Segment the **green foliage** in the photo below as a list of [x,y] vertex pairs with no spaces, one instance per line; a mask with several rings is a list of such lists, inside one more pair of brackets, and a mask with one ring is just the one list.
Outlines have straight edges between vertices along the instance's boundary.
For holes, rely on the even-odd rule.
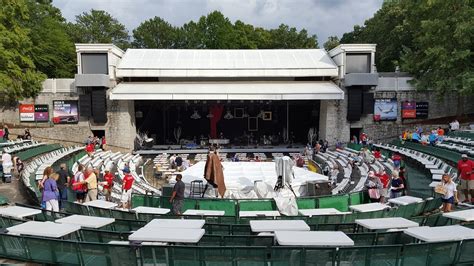
[[316,35],[309,36],[306,30],[302,30],[298,32],[296,28],[291,28],[283,23],[279,28],[268,30],[250,25],[238,20],[234,24],[220,12],[214,11],[206,16],[202,16],[197,22],[191,21],[185,24],[181,27],[174,27],[162,19],[158,17],[148,20],[140,24],[133,32],[134,43],[132,43],[133,47],[142,48],[170,48],[193,49],[276,49],[317,48],[318,46]]
[[29,11],[29,18],[25,24],[31,29],[29,35],[33,45],[30,55],[37,69],[45,74],[50,78],[73,78],[76,70],[76,56],[74,44],[66,32],[66,23],[59,10],[51,4],[51,0],[27,0]]
[[340,42],[338,37],[336,36],[329,36],[327,41],[323,44],[323,47],[328,51],[338,46]]
[[25,1],[18,1],[0,0],[0,96],[2,101],[7,102],[12,102],[25,97],[34,97],[42,90],[42,81],[47,77],[36,69],[34,63],[30,56],[33,48],[33,44],[29,37],[30,30],[24,25],[24,21],[28,20],[28,7]]
[[68,31],[72,39],[76,43],[112,43],[123,49],[125,49],[130,46],[128,32],[123,24],[122,24],[108,13],[102,10],[95,10],[93,9],[89,12],[85,12],[80,15],[76,16],[75,23],[68,23]]
[[344,34],[340,43],[377,43],[377,49],[376,63],[378,71],[393,71],[396,65],[400,65],[402,71],[406,71],[415,77],[414,82],[417,88],[422,90],[433,89],[440,97],[446,93],[455,92],[461,94],[470,95],[474,94],[474,80],[472,42],[474,38],[474,2],[470,0],[442,0],[416,1],[403,0],[399,1],[387,1],[377,13],[370,19],[364,22],[364,26],[355,26],[352,32]]

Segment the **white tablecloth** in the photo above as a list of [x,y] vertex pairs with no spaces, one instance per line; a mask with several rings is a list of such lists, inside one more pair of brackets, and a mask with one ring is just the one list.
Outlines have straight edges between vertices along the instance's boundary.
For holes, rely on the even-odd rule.
[[286,231],[309,231],[310,227],[306,223],[305,221],[299,220],[253,220],[249,222],[252,232],[263,232]]
[[458,225],[452,225],[453,226],[423,227],[415,227],[404,230],[404,233],[420,240],[427,242],[457,241],[467,239],[474,239],[474,229],[472,229]]
[[225,211],[215,210],[204,210],[188,209],[182,214],[185,215],[204,216],[223,216],[225,215]]
[[344,233],[339,231],[275,231],[275,238],[280,245],[289,246],[307,246],[330,247],[353,246],[355,242]]
[[254,217],[261,216],[272,217],[276,217],[280,216],[280,213],[277,211],[239,211],[239,216],[242,217]]
[[421,202],[424,200],[421,198],[409,196],[404,196],[400,197],[387,200],[391,203],[399,205],[407,205]]
[[366,203],[368,204],[351,205],[349,208],[354,211],[361,212],[369,212],[382,210],[391,208],[390,207],[390,206],[384,204],[378,203]]
[[113,223],[116,220],[113,218],[109,218],[92,216],[76,215],[72,215],[67,217],[55,220],[56,223],[67,224],[71,224],[78,225],[82,227],[93,228],[97,229]]
[[205,232],[205,229],[172,228],[168,228],[165,230],[156,230],[156,228],[148,227],[143,227],[135,232],[129,236],[129,241],[141,241],[165,242],[188,243],[197,243],[201,239]]
[[404,228],[417,227],[420,225],[417,223],[404,218],[398,217],[392,217],[390,218],[385,218],[363,219],[357,219],[356,218],[355,223],[366,228],[370,230],[378,230],[395,229]]
[[334,208],[321,208],[319,209],[300,209],[299,212],[301,215],[306,216],[313,216],[324,215],[328,215],[345,214]]
[[83,205],[88,206],[101,208],[106,209],[112,209],[116,207],[118,205],[115,203],[102,200],[93,200],[95,201],[91,201],[83,203]]
[[167,228],[186,229],[199,229],[203,227],[205,223],[205,220],[199,219],[154,219],[144,226],[146,227],[153,228]]
[[6,216],[20,219],[29,216],[37,215],[42,213],[41,210],[30,208],[18,206],[12,206],[10,207],[0,208],[0,215],[2,216]]
[[162,215],[167,214],[171,211],[168,209],[162,208],[148,207],[142,206],[141,206],[131,209],[137,213],[154,214]]
[[62,224],[50,222],[44,222],[30,221],[24,223],[7,228],[8,233],[22,235],[27,235],[56,238],[59,238],[74,232],[80,229],[80,226],[76,225],[68,224]]
[[466,209],[468,210],[450,212],[442,214],[445,216],[445,217],[457,220],[470,222],[473,221],[474,221],[474,209]]

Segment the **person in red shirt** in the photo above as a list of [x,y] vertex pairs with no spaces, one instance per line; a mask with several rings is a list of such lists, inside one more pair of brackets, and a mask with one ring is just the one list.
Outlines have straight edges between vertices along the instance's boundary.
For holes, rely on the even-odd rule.
[[122,207],[126,209],[129,209],[131,205],[130,203],[131,201],[132,187],[134,180],[133,176],[131,175],[130,170],[126,169],[123,170],[125,171],[123,171],[125,175],[123,179],[122,188],[122,198],[121,196]]
[[375,152],[374,150],[373,155],[376,160],[380,160],[381,158],[381,153],[379,149],[375,149]]
[[474,161],[473,161],[469,159],[468,158],[467,154],[462,154],[461,158],[462,159],[458,161],[457,165],[458,173],[458,177],[460,177],[461,181],[461,188],[465,197],[465,198],[463,202],[469,202],[469,194],[471,197],[471,203],[474,203]]
[[390,181],[390,177],[389,176],[385,171],[386,170],[381,169],[376,175],[380,180],[383,186],[382,192],[381,194],[380,203],[384,203],[386,198],[388,197],[388,189]]
[[92,156],[93,151],[94,153],[95,148],[93,144],[91,143],[87,145],[85,149],[89,156]]
[[102,182],[105,196],[107,201],[112,201],[111,197],[112,189],[114,184],[114,180],[115,176],[111,173],[110,174],[110,170],[106,169],[108,170],[105,170],[104,178],[104,182]]

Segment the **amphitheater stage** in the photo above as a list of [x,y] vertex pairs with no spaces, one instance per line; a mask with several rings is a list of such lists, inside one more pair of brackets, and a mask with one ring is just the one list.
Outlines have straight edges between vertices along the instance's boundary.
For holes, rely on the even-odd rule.
[[[281,145],[277,146],[236,146],[226,147],[219,149],[219,153],[296,153],[301,152],[305,149],[303,145],[293,145],[290,147],[287,145]],[[174,154],[204,154],[208,152],[208,149],[202,148],[183,148],[179,145],[154,145],[152,149],[143,149],[134,151],[134,154],[147,155]]]
[[[222,162],[226,187],[230,194],[225,197],[238,198],[259,198],[259,194],[266,193],[270,190],[272,191],[277,179],[274,162]],[[294,167],[294,178],[292,181],[292,186],[297,196],[306,196],[306,183],[313,181],[319,182],[328,181],[328,177],[302,168]],[[205,162],[199,162],[181,173],[183,176],[182,180],[186,185],[185,195],[189,195],[191,181],[200,180],[205,184],[207,183],[203,177]],[[255,184],[259,186],[259,192],[256,191]],[[170,180],[172,185],[176,180]]]

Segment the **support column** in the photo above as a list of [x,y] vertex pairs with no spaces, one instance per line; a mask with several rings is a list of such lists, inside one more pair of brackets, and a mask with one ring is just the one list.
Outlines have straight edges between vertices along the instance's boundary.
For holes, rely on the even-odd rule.
[[347,111],[346,100],[322,100],[321,102],[320,111],[319,138],[328,141],[330,145],[334,145],[338,141],[344,142],[348,142],[350,137],[350,126],[346,119]]
[[130,150],[133,150],[134,146],[134,142],[136,135],[136,124],[135,117],[134,100],[121,100],[111,101],[109,100],[107,105],[108,107],[108,122],[105,128],[105,133],[107,141],[109,145],[118,147]]

